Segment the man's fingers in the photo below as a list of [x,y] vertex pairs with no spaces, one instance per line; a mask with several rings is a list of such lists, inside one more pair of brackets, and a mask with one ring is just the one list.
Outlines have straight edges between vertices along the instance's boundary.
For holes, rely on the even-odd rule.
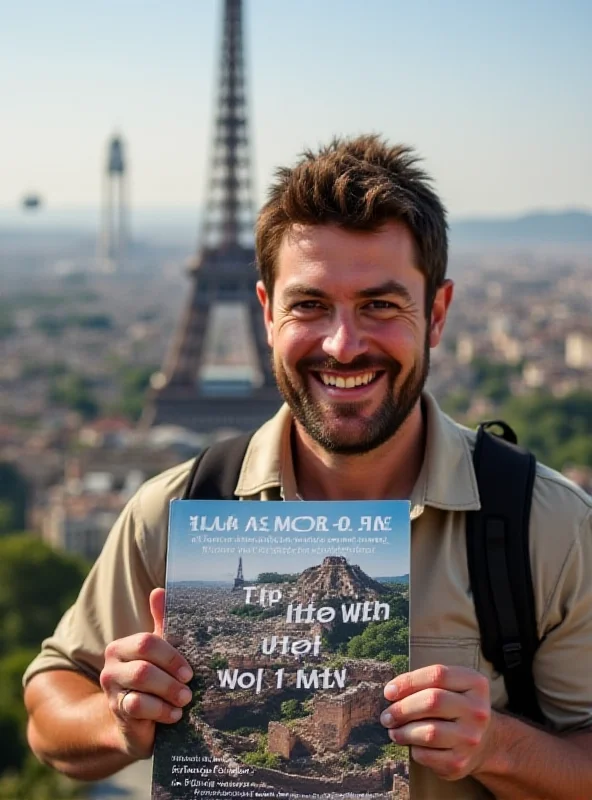
[[[429,688],[410,695],[392,704],[381,713],[381,723],[388,728],[399,727],[415,720],[435,719],[454,720],[472,714],[473,701],[464,694],[440,689]],[[483,708],[487,710],[484,703]]]
[[461,728],[454,722],[436,719],[423,719],[425,720],[411,722],[399,728],[389,729],[389,736],[393,742],[405,746],[418,746],[439,749],[450,749],[460,746],[474,746],[479,743],[480,739]]
[[144,632],[117,640],[108,645],[105,651],[105,670],[111,671],[110,661],[119,662],[144,661],[156,666],[183,683],[187,682],[192,676],[192,671],[188,663],[178,651],[163,639],[152,633]]
[[472,669],[456,666],[433,665],[399,675],[387,684],[384,691],[385,698],[391,701],[398,700],[428,688],[435,688],[442,689],[452,692],[473,692],[485,698],[489,696],[489,685],[487,679]]
[[110,675],[108,669],[103,671],[101,682],[110,693],[114,691],[131,690],[135,693],[152,695],[165,701],[171,705],[181,707],[186,705],[191,700],[192,694],[189,688],[152,664],[142,661],[133,661],[120,664],[116,674]]
[[159,637],[163,637],[163,624],[165,608],[165,590],[162,588],[156,588],[150,593],[149,602],[154,625],[153,633]]
[[131,691],[124,694],[122,693],[118,699],[118,706],[117,715],[125,721],[125,719],[140,720],[147,720],[155,722],[170,723],[178,722],[182,715],[182,709],[171,705],[165,702],[161,699],[152,695],[134,691]]

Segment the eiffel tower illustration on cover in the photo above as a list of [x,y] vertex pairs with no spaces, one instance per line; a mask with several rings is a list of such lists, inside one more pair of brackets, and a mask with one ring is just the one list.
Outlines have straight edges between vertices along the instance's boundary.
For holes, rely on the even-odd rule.
[[[246,79],[243,55],[243,0],[224,0],[223,36],[212,156],[210,160],[207,199],[199,252],[188,268],[191,284],[188,301],[162,371],[153,384],[142,421],[143,426],[172,424],[207,433],[223,428],[249,430],[257,427],[279,408],[281,401],[273,376],[261,310],[255,291],[257,277],[253,244],[254,204],[251,176],[250,146],[248,128]],[[256,366],[261,379],[258,385],[244,387],[241,383],[218,384],[200,379],[204,359],[206,334],[211,313],[217,303],[240,303],[245,310],[256,357]]]

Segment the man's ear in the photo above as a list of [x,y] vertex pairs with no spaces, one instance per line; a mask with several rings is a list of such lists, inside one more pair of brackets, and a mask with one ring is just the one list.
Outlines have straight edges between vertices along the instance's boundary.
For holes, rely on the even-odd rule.
[[430,347],[435,348],[439,343],[441,339],[445,324],[449,307],[453,297],[454,284],[452,280],[447,279],[437,290],[434,299],[431,312],[429,338]]
[[257,296],[263,309],[264,322],[267,334],[267,340],[268,344],[272,349],[274,344],[273,335],[272,302],[262,281],[258,281],[256,287]]

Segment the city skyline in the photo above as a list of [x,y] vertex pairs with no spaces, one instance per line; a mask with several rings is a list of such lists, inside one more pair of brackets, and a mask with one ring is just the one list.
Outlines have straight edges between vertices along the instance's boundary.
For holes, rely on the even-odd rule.
[[[311,0],[252,1],[245,4],[247,51],[258,203],[262,201],[275,165],[292,163],[304,147],[327,141],[333,134],[350,135],[369,130],[415,145],[453,217],[507,215],[540,208],[591,207],[592,158],[588,144],[592,127],[592,112],[585,100],[591,61],[586,44],[592,25],[592,6],[577,0],[560,5],[550,2],[454,4],[419,2],[410,7],[376,0],[365,17],[352,0],[328,0],[320,7]],[[115,132],[122,134],[130,160],[132,208],[199,209],[204,197],[214,106],[222,2],[194,3],[178,0],[171,5],[105,2],[83,7],[66,0],[47,6],[36,0],[25,8],[12,6],[5,12],[6,58],[10,66],[10,91],[4,93],[5,145],[0,155],[0,209],[15,209],[26,192],[40,192],[49,209],[98,207],[102,162],[106,140]]]

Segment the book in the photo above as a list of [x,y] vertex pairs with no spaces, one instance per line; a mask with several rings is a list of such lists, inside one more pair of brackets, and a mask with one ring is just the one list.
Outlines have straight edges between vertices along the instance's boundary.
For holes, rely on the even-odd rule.
[[164,637],[185,656],[195,673],[189,684],[194,696],[178,724],[157,726],[153,765],[152,800],[276,798],[330,800],[402,800],[409,797],[408,749],[393,744],[378,718],[388,704],[383,695],[384,685],[396,675],[408,671],[409,637],[410,508],[408,501],[264,502],[177,500],[171,502],[167,561]]

